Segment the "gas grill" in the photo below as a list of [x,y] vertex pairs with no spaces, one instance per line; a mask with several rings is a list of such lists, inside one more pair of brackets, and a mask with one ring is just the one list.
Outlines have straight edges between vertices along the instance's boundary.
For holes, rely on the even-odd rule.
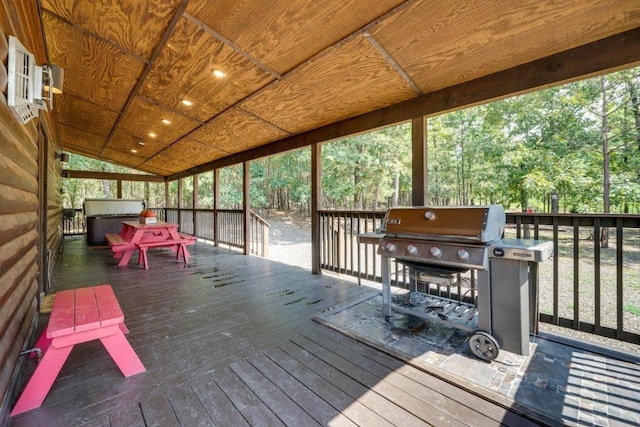
[[[382,256],[383,313],[387,322],[393,322],[392,311],[404,313],[462,328],[472,333],[469,340],[470,349],[478,357],[485,360],[494,360],[501,349],[523,355],[529,355],[529,329],[535,329],[537,314],[535,304],[530,305],[530,291],[532,301],[537,301],[537,264],[549,258],[553,252],[552,242],[518,239],[502,239],[507,218],[501,205],[481,206],[392,208],[387,211],[383,225],[376,233],[379,237],[378,254]],[[400,295],[391,293],[391,258],[406,267],[412,280],[423,283],[458,284],[458,299],[453,299],[417,291],[417,286],[408,294]],[[468,288],[462,296],[461,282]],[[473,298],[464,298],[470,292]]]

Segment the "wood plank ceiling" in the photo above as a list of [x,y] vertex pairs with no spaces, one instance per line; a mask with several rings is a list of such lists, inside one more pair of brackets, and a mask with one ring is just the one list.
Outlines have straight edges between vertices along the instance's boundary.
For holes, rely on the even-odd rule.
[[[145,0],[40,0],[49,61],[65,68],[64,93],[56,96],[55,108],[64,149],[166,177],[224,157],[468,81],[640,27],[640,3],[636,0],[476,0],[470,1],[428,0]],[[212,71],[220,70],[227,75],[218,79]]]

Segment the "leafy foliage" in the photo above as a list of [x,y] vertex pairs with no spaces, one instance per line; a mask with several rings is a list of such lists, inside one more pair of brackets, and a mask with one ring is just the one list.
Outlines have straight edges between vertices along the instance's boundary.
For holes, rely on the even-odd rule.
[[[536,211],[583,212],[638,212],[640,208],[640,67],[430,118],[427,125],[429,202],[436,205],[501,203],[509,210],[531,208]],[[322,144],[322,207],[332,209],[384,209],[393,204],[407,205],[411,203],[411,126],[406,123],[371,132]],[[311,153],[309,147],[263,158],[250,162],[250,198],[253,209],[268,209],[310,211],[311,185]],[[65,184],[65,205],[77,207],[84,197],[115,197],[115,185],[111,182],[67,180]],[[240,208],[242,204],[242,164],[219,170],[220,208]],[[123,194],[143,194],[150,206],[164,206],[164,185],[129,183],[123,185]],[[213,207],[213,172],[198,175],[198,207]],[[132,173],[124,168],[73,155],[69,168]],[[192,207],[194,178],[183,178],[182,207]],[[169,207],[178,207],[177,181],[169,184]]]

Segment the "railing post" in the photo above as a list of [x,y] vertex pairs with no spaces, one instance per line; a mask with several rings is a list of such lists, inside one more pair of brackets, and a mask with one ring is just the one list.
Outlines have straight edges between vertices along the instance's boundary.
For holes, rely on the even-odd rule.
[[193,236],[199,236],[197,224],[198,223],[197,218],[197,212],[196,210],[198,206],[199,201],[198,194],[199,189],[198,180],[198,176],[197,174],[193,176],[193,182],[192,205],[192,216]]
[[243,162],[243,222],[244,252],[245,256],[251,254],[251,230],[250,223],[251,219],[250,210],[250,175],[249,170],[250,166],[250,162]]
[[616,262],[616,315],[617,319],[616,326],[616,339],[622,339],[624,332],[624,310],[623,306],[624,300],[623,276],[624,260],[623,231],[621,218],[616,218],[615,224],[616,226],[616,255],[617,253]]
[[559,325],[559,271],[558,273],[559,265],[559,221],[557,216],[553,216],[553,241],[554,246],[553,269],[553,298],[552,321],[553,325]]
[[321,145],[316,143],[311,146],[311,235],[311,270],[313,274],[321,274],[320,253],[321,248],[320,231],[320,220],[319,216],[320,202],[322,193],[321,182]]
[[262,244],[263,246],[262,251],[264,259],[269,257],[269,227],[267,227],[267,225],[263,223],[262,226]]
[[182,229],[182,206],[183,208],[182,199],[182,193],[183,179],[181,178],[179,179],[178,180],[178,196],[177,194],[178,199],[177,208],[178,208],[177,213],[177,222],[179,225],[180,229]]
[[213,238],[214,246],[219,246],[219,219],[218,215],[219,197],[219,169],[214,169],[213,174],[214,174],[213,179]]
[[596,218],[594,222],[593,232],[594,238],[593,237],[594,260],[594,298],[595,302],[594,307],[594,330],[596,334],[601,334],[601,306],[602,302],[601,293],[601,252],[600,241],[596,236],[600,236],[600,219]]

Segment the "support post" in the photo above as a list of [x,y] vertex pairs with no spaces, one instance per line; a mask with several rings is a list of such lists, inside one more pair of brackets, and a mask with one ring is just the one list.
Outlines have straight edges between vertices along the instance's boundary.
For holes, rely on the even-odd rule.
[[427,154],[426,125],[426,117],[412,118],[412,206],[423,206],[427,205],[429,201],[428,192],[428,184],[427,169],[428,165]]
[[251,210],[250,201],[250,162],[243,162],[243,225],[244,247],[244,254],[248,256],[251,252],[251,247],[250,208]]
[[164,210],[164,219],[166,222],[167,218],[167,208],[169,205],[169,181],[165,180],[164,187],[165,185],[165,191]]
[[213,232],[213,236],[214,246],[219,246],[219,224],[218,217],[219,195],[219,185],[220,169],[214,169],[213,172]]
[[179,179],[178,180],[178,193],[177,195],[178,199],[177,203],[178,215],[178,223],[180,227],[182,223],[181,221],[181,217],[182,211],[181,213],[182,205],[182,195],[183,179],[181,178]]
[[199,202],[198,198],[199,184],[198,178],[198,174],[193,175],[193,182],[192,205],[192,215],[193,231],[193,235],[198,235],[197,220],[197,214],[196,210]]
[[311,247],[312,255],[312,260],[311,270],[313,274],[322,274],[321,270],[320,255],[321,251],[319,210],[321,209],[320,203],[322,198],[321,175],[322,164],[321,159],[321,145],[315,142],[311,147],[311,233],[311,237],[312,243]]

